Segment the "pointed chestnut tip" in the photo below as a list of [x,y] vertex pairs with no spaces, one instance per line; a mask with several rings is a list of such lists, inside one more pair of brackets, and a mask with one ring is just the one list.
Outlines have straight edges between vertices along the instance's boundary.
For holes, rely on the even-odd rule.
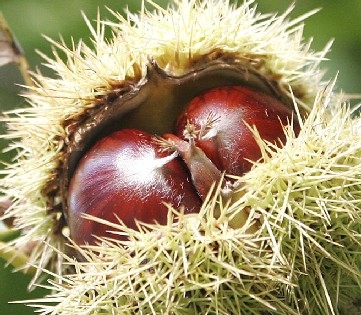
[[191,174],[192,181],[197,191],[204,201],[211,190],[211,189],[214,184],[220,182],[222,179],[222,173],[213,163],[200,148],[197,147],[192,138],[188,141],[183,140],[177,136],[172,134],[165,134],[164,138],[174,143],[174,146],[181,157],[187,166]]

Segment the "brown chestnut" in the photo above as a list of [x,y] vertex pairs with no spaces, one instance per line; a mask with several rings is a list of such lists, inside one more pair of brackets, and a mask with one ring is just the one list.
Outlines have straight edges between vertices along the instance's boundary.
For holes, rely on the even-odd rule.
[[84,213],[116,223],[122,220],[125,225],[137,230],[136,220],[148,223],[166,224],[168,212],[165,202],[176,208],[184,207],[184,213],[197,212],[201,205],[201,200],[193,186],[187,170],[181,159],[172,154],[162,151],[159,147],[153,136],[145,132],[133,129],[123,129],[107,136],[98,141],[83,157],[77,166],[70,183],[68,194],[68,222],[71,236],[77,244],[94,243],[94,236],[110,236],[121,239],[123,238],[106,232],[112,228],[82,217]]
[[241,175],[249,171],[252,165],[252,161],[256,161],[261,158],[261,150],[255,139],[251,128],[255,127],[263,140],[280,145],[285,142],[284,126],[292,122],[294,130],[297,134],[300,128],[293,116],[293,112],[278,100],[262,92],[243,86],[224,86],[211,89],[192,99],[177,119],[175,134],[182,139],[194,138],[196,146],[200,148],[216,166],[220,170],[232,175]]

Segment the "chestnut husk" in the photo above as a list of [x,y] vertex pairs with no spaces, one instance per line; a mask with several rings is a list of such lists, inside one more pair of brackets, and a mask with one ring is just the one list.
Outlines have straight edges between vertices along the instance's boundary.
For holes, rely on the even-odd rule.
[[[261,314],[330,314],[346,312],[358,314],[360,290],[360,178],[360,119],[351,120],[349,110],[325,87],[319,65],[328,49],[314,53],[302,39],[302,17],[295,22],[286,20],[289,11],[279,17],[256,15],[248,0],[237,9],[226,1],[202,2],[179,0],[175,8],[163,10],[158,7],[155,14],[145,11],[136,16],[128,15],[128,21],[118,16],[119,24],[114,29],[114,42],[109,41],[109,47],[122,40],[133,50],[108,50],[100,20],[97,30],[91,27],[96,45],[94,55],[89,47],[69,48],[63,43],[51,42],[69,58],[65,64],[55,51],[53,59],[45,57],[49,65],[60,77],[56,80],[34,73],[35,87],[29,87],[27,98],[32,106],[28,109],[15,111],[8,120],[10,133],[7,137],[16,141],[12,148],[19,149],[18,159],[5,172],[3,193],[15,201],[5,216],[13,216],[22,236],[10,245],[20,247],[33,241],[29,262],[38,268],[34,281],[48,271],[56,280],[50,284],[55,293],[32,304],[47,313],[51,309],[62,314],[82,314],[86,311],[133,313],[236,313],[245,310]],[[138,232],[94,218],[112,229],[129,235],[129,241],[121,242],[99,239],[99,246],[80,248],[73,244],[86,260],[79,264],[65,243],[72,241],[67,238],[63,210],[68,181],[80,157],[104,133],[93,126],[103,125],[106,132],[111,132],[113,122],[121,128],[127,123],[126,117],[137,117],[143,124],[151,107],[162,104],[163,84],[184,97],[176,85],[186,76],[191,94],[217,85],[217,76],[212,77],[211,84],[197,78],[200,89],[192,90],[192,76],[208,72],[208,67],[217,67],[223,85],[242,84],[263,90],[300,112],[301,133],[297,138],[288,128],[286,146],[281,149],[268,146],[254,133],[265,155],[263,163],[256,163],[253,169],[241,179],[237,199],[221,207],[219,218],[215,219],[212,212],[219,205],[220,195],[216,193],[204,203],[199,216],[192,217],[184,216],[175,225],[171,215],[178,210],[170,208],[170,220],[166,226],[151,225]],[[230,228],[230,222],[245,210],[250,221],[239,229]],[[152,95],[151,86],[160,93],[149,104],[147,96]],[[114,74],[113,68],[119,70],[120,64],[132,70]],[[126,54],[133,55],[117,64],[113,60]],[[256,221],[260,223],[251,234],[247,228]],[[157,84],[148,84],[154,77]],[[237,33],[243,25],[246,31]],[[192,97],[185,92],[185,100]],[[157,119],[152,126],[158,128]],[[56,306],[44,305],[55,302]]]

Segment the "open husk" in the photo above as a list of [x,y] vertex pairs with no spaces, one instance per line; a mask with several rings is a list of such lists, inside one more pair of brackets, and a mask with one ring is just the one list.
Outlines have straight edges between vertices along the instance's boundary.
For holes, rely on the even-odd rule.
[[[179,1],[168,9],[163,9],[152,3],[155,11],[143,9],[139,14],[127,13],[126,17],[114,12],[115,22],[103,21],[98,17],[94,28],[87,19],[94,46],[90,48],[81,42],[67,48],[63,42],[50,41],[54,46],[54,56],[44,56],[47,66],[54,71],[55,78],[46,77],[39,72],[32,74],[35,86],[29,86],[25,95],[30,106],[10,112],[5,119],[9,127],[8,134],[1,136],[10,140],[9,149],[17,152],[16,159],[5,168],[1,186],[2,194],[13,202],[2,218],[14,218],[15,228],[21,231],[20,237],[8,244],[4,251],[18,249],[19,253],[28,255],[28,266],[37,266],[34,282],[47,273],[54,277],[48,287],[54,292],[42,300],[31,303],[39,308],[42,314],[342,314],[357,314],[360,310],[361,286],[361,218],[361,120],[357,117],[352,119],[350,109],[332,91],[334,85],[323,82],[320,64],[329,48],[314,53],[302,36],[304,15],[294,21],[287,18],[290,10],[280,15],[264,15],[257,13],[252,0],[236,6],[226,1]],[[262,162],[256,162],[251,171],[238,179],[241,183],[230,201],[224,203],[218,187],[204,203],[199,215],[186,216],[170,206],[169,222],[166,226],[154,225],[138,231],[130,230],[123,226],[107,223],[110,230],[129,235],[129,241],[99,240],[99,246],[80,249],[68,239],[64,208],[70,156],[77,150],[93,125],[97,124],[103,108],[125,103],[146,89],[156,74],[184,83],[181,78],[197,74],[214,65],[242,69],[237,80],[268,90],[294,108],[301,124],[301,133],[296,137],[291,127],[285,129],[287,143],[281,148],[263,142],[253,130],[263,153]],[[76,262],[72,246],[81,252],[85,262]],[[237,220],[246,210],[248,219],[240,225]],[[106,28],[112,29],[112,38],[105,39]],[[175,224],[171,218],[176,212],[179,217]]]

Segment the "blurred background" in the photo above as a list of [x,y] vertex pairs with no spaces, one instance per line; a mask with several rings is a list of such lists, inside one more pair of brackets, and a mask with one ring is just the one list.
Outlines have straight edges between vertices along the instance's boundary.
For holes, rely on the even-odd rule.
[[[88,43],[89,33],[80,12],[83,11],[90,20],[94,20],[99,9],[103,18],[113,19],[105,6],[122,13],[127,6],[132,11],[138,11],[141,6],[141,0],[110,0],[106,1],[98,0],[91,1],[85,0],[0,0],[0,9],[22,47],[32,68],[40,67],[44,72],[49,73],[41,67],[42,60],[36,52],[37,49],[46,54],[51,56],[51,47],[43,37],[45,35],[55,39],[59,39],[60,33],[69,44],[72,37],[76,43],[81,38]],[[339,71],[338,89],[351,94],[361,93],[361,0],[298,0],[291,16],[296,17],[318,7],[321,11],[309,18],[305,24],[305,36],[314,38],[312,46],[314,50],[321,50],[331,38],[335,40],[331,51],[328,55],[329,61],[324,62],[323,67],[327,69],[326,78],[332,79]],[[46,291],[40,288],[30,293],[26,290],[29,278],[19,273],[14,273],[0,260],[0,314],[34,314],[34,311],[21,304],[9,304],[8,301],[24,300],[44,295]],[[0,68],[0,112],[26,105],[18,95],[21,91],[20,87],[15,84],[22,84],[22,79],[17,68],[13,65],[8,65]],[[282,12],[292,4],[294,0],[281,0],[277,1],[259,0],[257,4],[260,12]],[[6,153],[0,153],[0,161],[11,161],[11,156]],[[5,149],[6,143],[0,140],[0,150]],[[157,3],[165,6],[169,1],[158,0]],[[0,124],[0,133],[5,133],[5,127]]]

